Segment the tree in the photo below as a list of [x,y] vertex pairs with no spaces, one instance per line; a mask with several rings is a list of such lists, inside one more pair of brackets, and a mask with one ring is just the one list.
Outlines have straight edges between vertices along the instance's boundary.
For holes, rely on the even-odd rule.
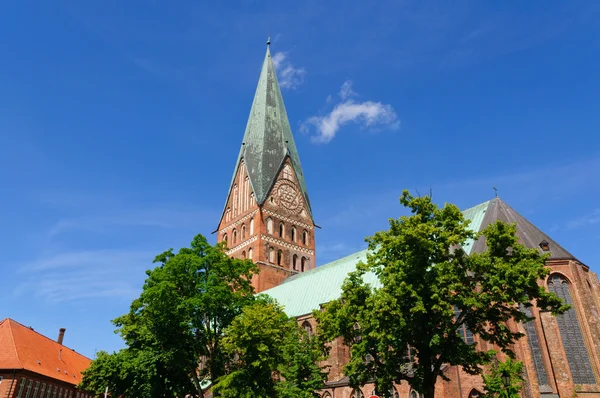
[[520,392],[523,385],[523,363],[519,361],[515,361],[509,357],[503,362],[498,362],[491,366],[489,373],[482,375],[485,386],[486,393],[485,398],[521,398]]
[[[437,376],[445,377],[440,370],[443,364],[460,365],[468,373],[479,374],[482,366],[494,353],[478,350],[477,345],[464,338],[467,330],[511,355],[510,346],[522,335],[506,326],[508,321],[524,322],[530,320],[519,308],[519,304],[530,307],[534,301],[539,308],[557,314],[566,310],[560,299],[537,284],[546,276],[545,259],[536,249],[529,249],[518,243],[515,226],[499,222],[489,226],[479,235],[469,229],[469,223],[455,205],[447,204],[441,209],[427,196],[414,198],[405,190],[399,201],[413,214],[390,220],[390,230],[379,232],[367,239],[370,250],[366,263],[358,264],[355,272],[351,273],[343,284],[341,297],[325,306],[324,312],[315,311],[320,333],[328,342],[340,336],[351,349],[351,359],[344,369],[354,387],[374,380],[378,391],[389,391],[392,382],[406,380],[426,398],[433,398]],[[486,252],[467,255],[462,249],[467,240],[485,237],[488,248]],[[367,271],[378,275],[380,286],[374,287],[365,283],[362,277]]]
[[323,359],[315,344],[298,325],[295,319],[289,318],[275,301],[264,295],[252,305],[247,306],[225,331],[224,345],[225,351],[235,359],[228,374],[220,378],[215,386],[214,391],[224,397],[248,398],[263,397],[318,397],[315,391],[323,386],[326,376],[316,362]]
[[[203,235],[196,235],[189,248],[183,248],[175,255],[171,249],[157,256],[154,262],[160,265],[148,272],[140,297],[133,301],[129,313],[118,318],[113,321],[128,347],[126,353],[116,355],[115,359],[134,358],[138,361],[149,356],[157,361],[148,381],[149,385],[164,383],[169,396],[184,396],[188,394],[203,396],[205,388],[203,382],[216,379],[224,374],[225,366],[229,359],[223,351],[221,342],[224,330],[241,311],[243,307],[254,300],[251,278],[259,269],[249,260],[231,259],[225,253],[225,247],[222,243],[212,247]],[[90,370],[83,382],[92,385],[97,384],[94,380],[102,375]],[[127,396],[140,396],[128,392]]]

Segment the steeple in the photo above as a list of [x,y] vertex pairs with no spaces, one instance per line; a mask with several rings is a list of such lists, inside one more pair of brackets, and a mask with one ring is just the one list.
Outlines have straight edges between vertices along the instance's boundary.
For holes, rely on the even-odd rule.
[[270,52],[268,39],[266,53],[256,91],[222,215],[217,229],[218,241],[227,243],[227,256],[250,259],[258,265],[260,272],[251,279],[257,293],[276,286],[290,276],[313,269],[316,265],[315,242],[315,227],[303,174]]
[[299,184],[303,198],[312,217],[308,195],[299,157],[290,126],[270,52],[270,37],[267,42],[267,49],[253,102],[231,184],[233,186],[240,161],[244,161],[256,200],[258,205],[262,205],[274,184],[287,155],[289,156]]

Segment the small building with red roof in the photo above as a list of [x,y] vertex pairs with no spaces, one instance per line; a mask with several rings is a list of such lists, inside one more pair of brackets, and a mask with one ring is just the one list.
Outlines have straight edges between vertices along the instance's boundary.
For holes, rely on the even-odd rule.
[[82,381],[82,372],[90,366],[91,360],[83,355],[62,344],[64,336],[65,329],[60,329],[57,341],[49,338],[9,318],[0,321],[0,398],[87,398],[93,395],[78,390],[76,386]]

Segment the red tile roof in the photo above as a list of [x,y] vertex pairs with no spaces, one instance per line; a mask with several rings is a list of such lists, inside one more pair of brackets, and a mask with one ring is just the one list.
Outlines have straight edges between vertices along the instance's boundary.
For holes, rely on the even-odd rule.
[[75,385],[81,381],[83,371],[89,367],[91,360],[69,348],[9,318],[0,321],[0,369],[23,369],[55,379]]

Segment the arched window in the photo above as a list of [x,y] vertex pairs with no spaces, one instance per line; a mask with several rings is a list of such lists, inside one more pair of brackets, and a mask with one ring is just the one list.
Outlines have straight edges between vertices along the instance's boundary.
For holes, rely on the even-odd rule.
[[281,266],[283,262],[283,254],[282,250],[278,250],[277,253],[277,265]]
[[[474,342],[474,338],[472,333],[467,326],[468,325],[463,324],[459,325],[457,332],[466,344],[472,345]],[[458,319],[461,313],[461,310],[455,304],[454,308],[455,316],[455,321]]]
[[279,236],[280,238],[284,238],[285,228],[284,224],[282,221],[279,226]]
[[242,253],[242,258],[244,259],[248,258],[246,257],[246,253],[244,250]]
[[226,222],[229,222],[231,219],[231,209],[229,206],[226,211],[225,216]]
[[303,232],[302,239],[302,243],[305,245],[309,244],[308,243],[308,233],[305,229]]
[[302,327],[306,332],[308,336],[309,340],[311,337],[312,339],[313,331],[311,324],[308,321],[304,321],[302,325]]
[[350,396],[350,398],[364,398],[364,396],[361,390],[360,389],[357,389],[353,390]]
[[273,234],[273,221],[269,216],[266,221],[267,233],[269,234]]
[[246,228],[245,224],[242,224],[241,229],[241,238],[243,241],[246,237]]
[[329,392],[325,392],[322,396],[322,398],[331,398],[331,396]]
[[233,228],[232,235],[232,245],[235,245],[237,242],[237,231],[234,229]]
[[567,358],[574,384],[596,384],[596,380],[591,365],[588,352],[586,348],[571,295],[569,283],[565,277],[559,274],[552,274],[549,279],[548,285],[548,289],[559,297],[567,304],[571,305],[571,308],[563,314],[556,317]]
[[292,262],[293,270],[297,270],[297,266],[298,258],[297,254],[294,254],[293,257]]
[[269,247],[269,261],[272,263],[276,262],[275,261],[275,250],[272,246],[270,249]]
[[248,250],[248,258],[252,260],[253,258],[253,250],[254,249],[250,248]]
[[254,204],[254,193],[251,193],[250,196],[250,205],[253,206]]
[[293,226],[291,228],[291,240],[294,242],[296,242],[296,228],[297,227]]
[[227,246],[228,240],[227,234],[223,234],[222,238],[222,242],[224,242]]
[[254,219],[251,219],[250,221],[250,225],[249,229],[250,231],[249,230],[250,235],[253,235],[254,233]]
[[482,396],[483,394],[479,391],[475,389],[472,389],[468,396],[468,398],[477,398]]
[[301,260],[301,272],[304,272],[305,270],[305,268],[307,260],[305,257],[302,257]]

